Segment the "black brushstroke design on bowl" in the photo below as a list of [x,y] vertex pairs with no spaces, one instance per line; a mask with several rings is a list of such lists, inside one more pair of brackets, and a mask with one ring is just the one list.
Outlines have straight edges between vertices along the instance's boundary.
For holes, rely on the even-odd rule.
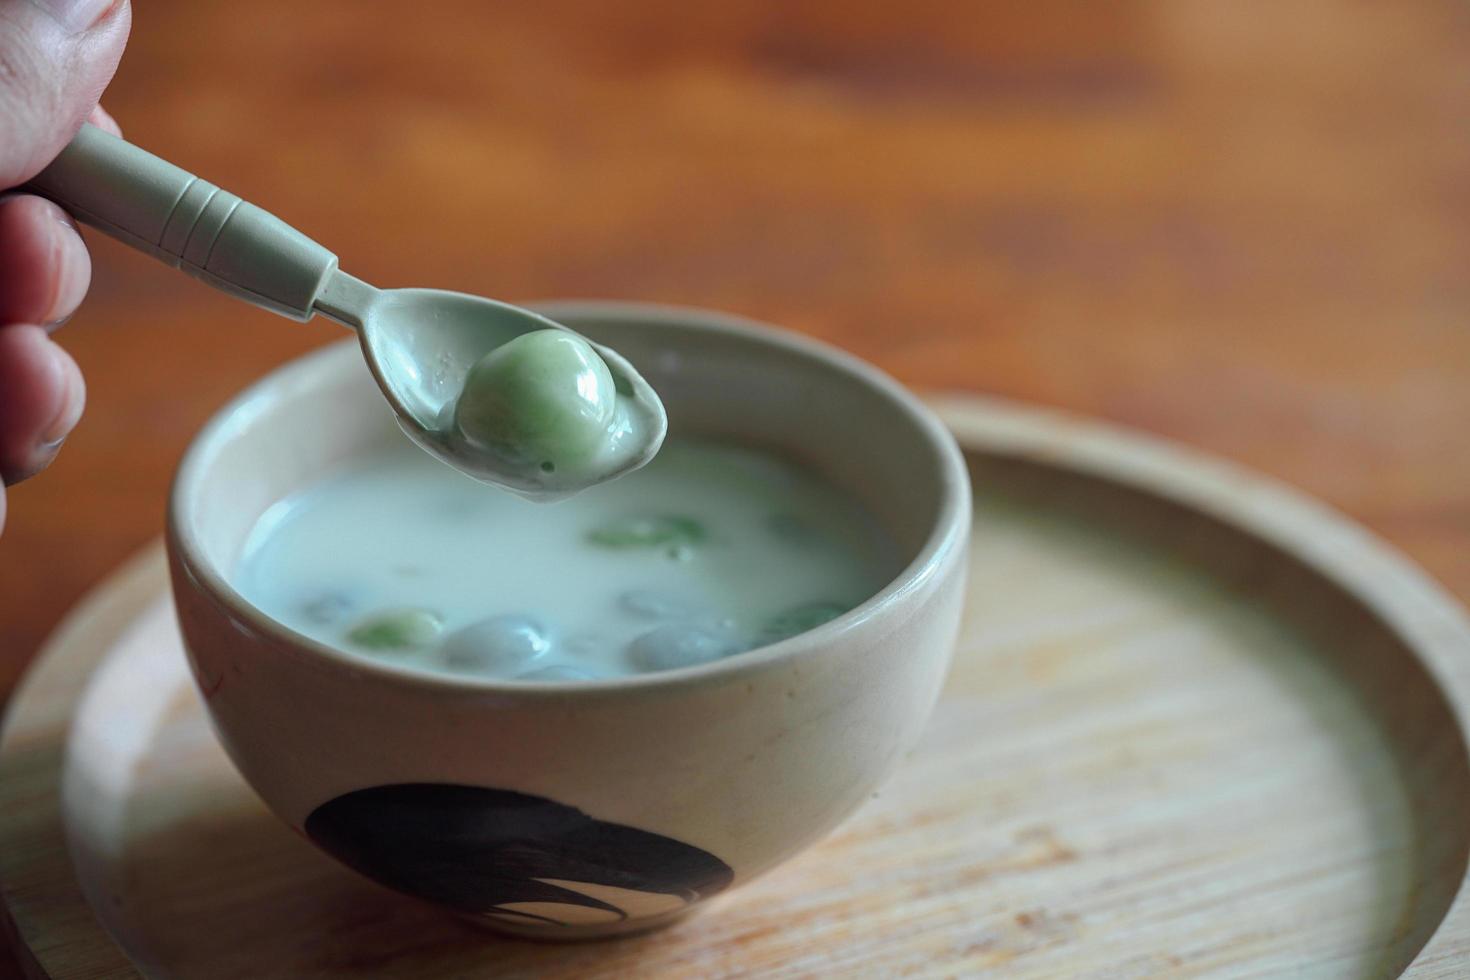
[[727,864],[701,849],[655,833],[596,819],[573,807],[533,795],[501,789],[450,784],[416,783],[378,786],[349,792],[317,807],[304,822],[307,835],[335,858],[383,885],[463,912],[507,916],[550,925],[567,925],[553,916],[503,907],[520,903],[552,903],[608,912],[626,920],[630,912],[604,900],[554,883],[548,879],[679,897],[687,906],[727,887],[734,874]]

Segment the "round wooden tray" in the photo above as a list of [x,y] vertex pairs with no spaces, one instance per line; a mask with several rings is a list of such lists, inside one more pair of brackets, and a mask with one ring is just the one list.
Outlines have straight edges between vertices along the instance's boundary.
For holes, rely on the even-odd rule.
[[195,978],[841,975],[1182,975],[1463,976],[1470,956],[1470,900],[1463,894],[1470,839],[1470,764],[1464,735],[1470,696],[1470,625],[1456,602],[1371,535],[1281,486],[1156,441],[1034,410],[972,399],[938,403],[973,461],[977,515],[967,615],[952,677],[924,742],[871,802],[821,845],[664,932],[590,945],[543,945],[499,939],[432,908],[384,891],[330,862],[266,813],[217,747],[185,672],[158,549],[149,550],[95,592],[57,630],[13,702],[0,751],[0,888],[20,946],[36,975],[70,978],[137,975]]

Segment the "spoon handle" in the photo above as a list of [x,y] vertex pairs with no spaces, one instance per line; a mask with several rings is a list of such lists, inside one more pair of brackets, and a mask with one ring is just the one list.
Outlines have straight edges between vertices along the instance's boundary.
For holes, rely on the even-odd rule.
[[337,256],[268,212],[88,123],[62,152],[26,189],[55,201],[81,221],[125,243],[149,253],[199,279],[248,302],[303,322],[311,318],[315,301],[337,269]]

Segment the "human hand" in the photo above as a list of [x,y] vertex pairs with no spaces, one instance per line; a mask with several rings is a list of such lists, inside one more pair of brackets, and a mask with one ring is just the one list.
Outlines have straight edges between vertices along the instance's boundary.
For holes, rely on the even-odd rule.
[[[8,486],[45,468],[80,417],[85,399],[84,383],[76,362],[48,335],[75,311],[89,286],[91,269],[88,253],[71,218],[53,203],[24,193],[0,192],[0,477]],[[117,133],[116,124],[97,104],[121,57],[132,19],[128,0],[0,0],[0,190],[15,188],[37,174],[59,153],[86,120]],[[4,491],[0,488],[0,529],[5,519]]]

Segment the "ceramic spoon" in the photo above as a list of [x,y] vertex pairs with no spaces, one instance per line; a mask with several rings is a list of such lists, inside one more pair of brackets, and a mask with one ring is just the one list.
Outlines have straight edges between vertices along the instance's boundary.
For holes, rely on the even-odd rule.
[[492,350],[527,332],[565,328],[531,311],[481,297],[432,289],[379,289],[340,270],[336,255],[269,213],[125,141],[87,124],[62,153],[27,188],[58,203],[80,220],[238,298],[301,322],[318,313],[356,330],[368,366],[406,433],[429,453],[483,481],[538,498],[561,497],[643,466],[656,454],[668,427],[663,407],[653,390],[624,357],[601,345],[591,345],[610,371],[621,421],[609,451],[598,457],[597,465],[548,471],[547,464],[527,465],[466,441],[453,424],[453,410],[471,368]]

